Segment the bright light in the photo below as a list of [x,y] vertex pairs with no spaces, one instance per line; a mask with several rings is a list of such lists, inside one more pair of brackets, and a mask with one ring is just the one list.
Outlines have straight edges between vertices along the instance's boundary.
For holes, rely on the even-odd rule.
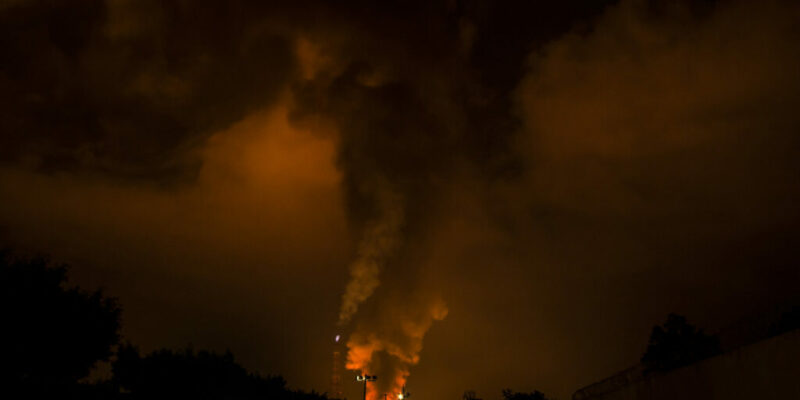
[[340,335],[336,335],[335,338],[335,342],[336,342],[338,343],[340,339]]
[[403,400],[404,399],[404,395],[401,393],[400,394],[399,393],[397,397],[399,400]]

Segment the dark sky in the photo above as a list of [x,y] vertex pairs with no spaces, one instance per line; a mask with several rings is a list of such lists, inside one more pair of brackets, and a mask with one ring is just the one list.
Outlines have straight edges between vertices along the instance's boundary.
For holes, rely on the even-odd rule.
[[[284,375],[293,387],[328,391],[333,334],[342,333],[349,349],[349,364],[380,376],[377,392],[392,391],[405,380],[415,399],[458,399],[466,388],[495,400],[503,387],[567,397],[575,390],[638,362],[652,326],[674,311],[712,332],[751,315],[798,302],[800,230],[800,7],[789,2],[715,1],[295,1],[291,2],[110,0],[60,1],[9,0],[0,2],[0,235],[4,246],[70,263],[73,282],[118,296],[123,307],[124,337],[148,350],[163,347],[229,348],[248,369]],[[343,378],[349,398],[358,398],[358,387],[348,371]]]

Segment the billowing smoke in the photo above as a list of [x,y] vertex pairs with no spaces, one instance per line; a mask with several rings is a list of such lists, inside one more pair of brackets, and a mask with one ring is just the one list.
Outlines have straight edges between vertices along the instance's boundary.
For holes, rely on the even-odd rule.
[[[448,308],[423,284],[420,270],[425,261],[426,231],[439,204],[441,181],[458,153],[458,130],[463,125],[444,123],[443,116],[452,114],[454,109],[442,92],[447,89],[437,85],[424,85],[425,90],[419,91],[414,80],[428,76],[405,76],[410,70],[398,69],[394,53],[383,53],[384,43],[360,43],[356,58],[346,49],[330,49],[337,44],[310,36],[311,48],[319,48],[319,54],[332,54],[335,59],[302,84],[294,88],[294,120],[314,124],[331,125],[337,136],[337,165],[341,172],[349,223],[358,241],[349,268],[349,279],[344,289],[337,322],[338,328],[348,328],[350,334],[345,341],[348,348],[347,368],[355,372],[380,376],[377,382],[368,384],[371,399],[378,393],[397,393],[406,381],[412,367],[419,362],[423,339],[435,321],[445,318]],[[355,33],[347,36],[364,37]]]
[[[419,0],[387,2],[297,0],[293,2],[84,0],[79,1],[4,0],[0,2],[0,102],[0,242],[76,264],[71,274],[81,286],[105,286],[126,305],[124,335],[144,348],[185,343],[231,349],[247,367],[282,375],[299,387],[317,387],[331,364],[296,362],[321,358],[303,334],[310,319],[340,323],[340,345],[349,344],[349,367],[378,376],[376,393],[395,392],[413,369],[413,398],[457,398],[464,381],[480,393],[528,385],[560,397],[637,359],[652,325],[674,310],[721,324],[743,312],[796,296],[800,231],[800,157],[800,74],[800,10],[795,1],[556,1]],[[446,311],[443,298],[452,312],[446,323],[434,324]],[[332,345],[326,335],[317,346]]]
[[[366,374],[380,375],[379,381],[368,385],[368,399],[377,400],[379,393],[397,394],[404,387],[412,366],[419,362],[424,338],[434,321],[444,319],[449,311],[442,299],[425,297],[418,293],[416,288],[411,288],[412,293],[406,296],[400,295],[379,298],[380,310],[376,315],[369,315],[356,325],[347,343],[348,351],[346,368]],[[359,310],[359,306],[372,296],[381,282],[380,273],[387,264],[397,264],[396,252],[403,244],[404,207],[403,198],[385,185],[380,185],[373,195],[375,199],[376,217],[365,223],[355,259],[350,266],[350,278],[343,294],[338,323],[340,327],[348,324]]]
[[397,394],[402,390],[410,373],[410,367],[416,365],[419,361],[425,335],[435,321],[444,319],[448,313],[448,309],[444,302],[439,299],[418,300],[419,304],[414,304],[413,298],[406,307],[391,310],[381,318],[380,323],[369,328],[362,326],[351,335],[348,342],[347,369],[359,370],[369,374],[375,374],[380,371],[379,380],[373,385],[368,386],[367,399],[377,400],[380,393]]
[[350,278],[342,298],[342,302],[338,322],[339,327],[347,324],[358,310],[360,304],[370,297],[380,284],[380,272],[387,259],[396,247],[399,239],[400,230],[403,220],[403,210],[401,202],[397,195],[387,190],[380,192],[379,208],[380,210],[379,217],[369,222],[364,230],[363,237],[359,244],[357,256],[350,266]]

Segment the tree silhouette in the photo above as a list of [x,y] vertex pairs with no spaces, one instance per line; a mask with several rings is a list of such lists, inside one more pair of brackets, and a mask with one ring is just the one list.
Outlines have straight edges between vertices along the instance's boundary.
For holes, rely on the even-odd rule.
[[479,398],[478,398],[475,391],[473,390],[467,390],[463,393],[462,398],[462,400],[483,400]]
[[674,314],[669,314],[663,326],[655,326],[652,331],[648,346],[641,360],[646,372],[665,371],[684,366],[720,353],[719,341],[717,337],[705,334],[702,330],[688,323],[685,317]]
[[250,373],[237,363],[231,353],[219,354],[207,351],[194,352],[191,348],[178,352],[164,349],[142,356],[136,347],[127,344],[119,347],[116,361],[112,364],[115,384],[134,399],[168,398],[221,399],[250,399],[325,400],[325,396],[313,392],[309,393],[287,389],[285,380],[279,376],[264,377]]
[[281,376],[264,377],[249,372],[237,363],[230,351],[222,355],[207,351],[196,352],[190,349],[175,351],[162,349],[141,357],[137,348],[129,344],[118,346],[112,365],[113,376],[110,380],[91,384],[78,382],[87,376],[96,362],[109,360],[118,344],[121,312],[114,298],[104,297],[100,291],[90,292],[67,286],[67,266],[60,264],[55,265],[42,258],[13,258],[8,251],[0,251],[0,312],[3,340],[0,358],[0,397],[20,398],[101,399],[159,399],[163,398],[307,400],[327,400],[326,395],[289,389]]
[[0,359],[0,376],[6,390],[17,390],[30,393],[55,391],[64,392],[75,386],[78,380],[87,376],[96,362],[108,360],[112,353],[112,348],[119,342],[120,310],[114,298],[104,297],[100,291],[86,292],[77,287],[67,287],[67,267],[63,265],[53,265],[43,258],[14,258],[6,250],[0,253],[0,314],[2,318],[3,350]]
[[546,396],[543,393],[536,390],[530,393],[520,392],[515,392],[510,389],[503,389],[502,393],[504,400],[548,400]]
[[800,329],[800,307],[796,306],[791,309],[791,310],[784,312],[776,322],[770,325],[768,332],[768,337],[776,336],[796,329]]

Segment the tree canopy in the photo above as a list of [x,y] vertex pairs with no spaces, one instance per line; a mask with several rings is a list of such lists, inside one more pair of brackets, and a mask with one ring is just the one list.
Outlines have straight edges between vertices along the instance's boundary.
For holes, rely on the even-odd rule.
[[646,372],[665,371],[684,366],[720,353],[720,345],[717,337],[705,334],[702,330],[688,323],[686,317],[675,314],[669,314],[665,323],[661,326],[655,326],[652,331],[646,351],[641,360]]
[[55,265],[42,258],[16,258],[3,251],[0,255],[0,312],[5,339],[0,360],[0,375],[7,385],[25,390],[47,390],[75,385],[82,378],[86,377],[97,362],[108,360],[119,340],[120,318],[121,311],[114,298],[106,297],[99,291],[90,292],[67,285],[67,266],[60,264]]
[[117,357],[112,366],[114,384],[135,399],[147,399],[160,397],[206,399],[251,399],[260,398],[290,400],[322,400],[326,397],[313,392],[308,393],[287,389],[285,380],[279,376],[270,376],[264,377],[249,372],[235,361],[231,353],[218,354],[210,351],[195,351],[190,348],[180,351],[161,349],[142,356],[136,347],[127,344],[120,347]]
[[[231,353],[218,354],[214,352],[188,349],[180,351],[161,349],[143,356],[136,347],[127,343],[119,346],[121,311],[115,298],[106,297],[99,291],[91,292],[67,285],[67,267],[62,264],[53,264],[43,258],[14,258],[6,251],[0,251],[0,312],[5,339],[0,360],[0,381],[6,394],[11,393],[23,398],[100,399],[150,399],[169,398],[222,399],[327,400],[327,396],[311,391],[290,390],[281,376],[262,376],[249,372],[235,361]],[[83,382],[97,362],[112,360],[112,376],[109,380],[90,383]]]
[[795,306],[790,310],[783,313],[782,314],[779,319],[770,326],[768,332],[768,336],[776,336],[793,330],[800,329],[800,306]]
[[535,390],[529,393],[523,392],[515,392],[510,389],[505,389],[502,391],[503,399],[506,400],[549,400],[541,391]]

